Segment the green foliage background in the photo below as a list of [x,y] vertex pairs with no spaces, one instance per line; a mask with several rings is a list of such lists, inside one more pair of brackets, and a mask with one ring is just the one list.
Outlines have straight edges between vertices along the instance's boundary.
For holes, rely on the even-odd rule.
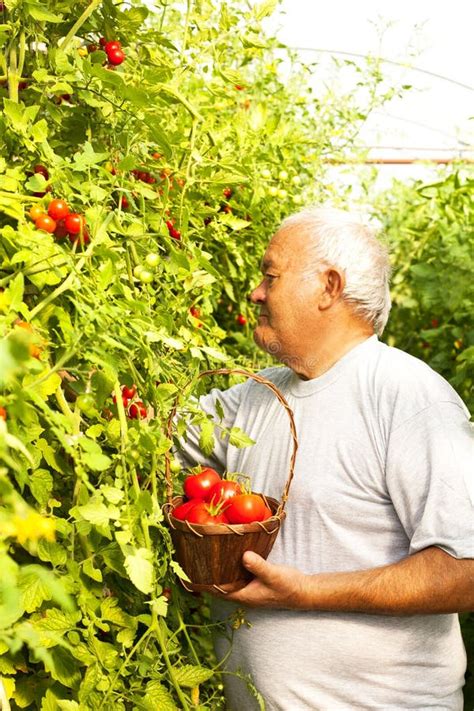
[[[0,427],[0,675],[13,709],[217,709],[222,707],[222,687],[212,654],[206,601],[182,593],[161,508],[165,498],[164,460],[172,445],[166,426],[176,396],[184,406],[201,369],[237,364],[257,367],[264,362],[251,341],[253,317],[246,298],[267,239],[281,218],[305,204],[327,199],[342,202],[327,178],[326,160],[353,156],[352,140],[368,112],[399,91],[386,84],[375,60],[354,69],[354,90],[344,97],[329,90],[315,97],[309,86],[314,67],[303,66],[263,30],[265,19],[277,3],[266,1],[249,8],[238,2],[196,2],[122,6],[107,0],[71,3],[58,0],[8,0],[0,11],[0,290],[0,405],[7,413]],[[469,401],[473,338],[466,326],[469,311],[467,273],[468,178],[455,175],[437,187],[417,191],[418,209],[405,189],[379,205],[400,266],[394,282],[395,311],[388,337],[411,352],[426,341],[431,347],[421,349]],[[65,198],[74,210],[86,216],[91,243],[75,245],[35,229],[27,213],[34,203],[47,207],[51,196]],[[135,383],[149,414],[145,420],[128,419],[120,395],[120,385]],[[116,71],[107,65],[105,52],[87,50],[102,37],[121,40],[127,59]],[[452,280],[449,303],[439,285],[439,254]],[[160,257],[145,281],[142,274],[150,254]],[[165,223],[172,219],[182,239],[172,239]],[[462,267],[462,279],[455,283],[449,264]],[[440,326],[425,329],[434,307]],[[38,163],[47,167],[48,179],[33,171]],[[136,170],[149,173],[150,183],[136,178]],[[442,230],[437,225],[440,210],[446,212]],[[235,320],[239,313],[248,320],[244,327]],[[29,323],[32,330],[17,327],[18,320]]]

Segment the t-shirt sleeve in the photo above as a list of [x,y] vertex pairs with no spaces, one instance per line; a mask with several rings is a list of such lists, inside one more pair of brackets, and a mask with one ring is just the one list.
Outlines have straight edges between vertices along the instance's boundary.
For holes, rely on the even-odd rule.
[[[198,403],[201,410],[212,417],[216,424],[214,432],[214,447],[213,452],[210,456],[206,456],[199,447],[200,433],[200,426],[187,422],[185,437],[180,440],[179,445],[175,450],[175,454],[184,466],[192,467],[200,464],[213,467],[222,474],[226,468],[227,461],[228,437],[221,438],[222,428],[227,429],[233,426],[240,406],[248,386],[248,381],[225,390],[213,389],[207,394],[199,398]],[[221,404],[224,415],[222,422],[217,413],[216,404],[218,400]]]
[[415,415],[398,427],[391,435],[388,444],[386,466],[386,480],[389,494],[402,525],[410,541],[410,554],[431,546],[439,547],[456,558],[474,558],[474,430],[462,408],[454,402],[444,402],[431,405]]

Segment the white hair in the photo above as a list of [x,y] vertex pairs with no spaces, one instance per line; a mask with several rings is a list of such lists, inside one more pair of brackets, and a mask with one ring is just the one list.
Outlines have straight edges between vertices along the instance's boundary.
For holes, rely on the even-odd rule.
[[309,248],[311,256],[311,262],[306,271],[316,272],[323,266],[335,266],[344,272],[346,282],[342,298],[352,305],[355,312],[371,324],[378,335],[382,334],[388,318],[391,306],[389,283],[391,270],[387,248],[377,239],[376,230],[363,222],[358,216],[339,209],[314,207],[305,209],[285,219],[280,229],[297,227],[307,233],[310,238]]

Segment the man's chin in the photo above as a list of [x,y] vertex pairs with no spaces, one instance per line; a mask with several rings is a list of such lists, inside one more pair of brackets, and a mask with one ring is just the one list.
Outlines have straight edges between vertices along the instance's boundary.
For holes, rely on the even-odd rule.
[[253,334],[254,341],[258,347],[275,357],[279,358],[281,354],[281,347],[279,342],[267,327],[266,329],[263,325],[257,325]]

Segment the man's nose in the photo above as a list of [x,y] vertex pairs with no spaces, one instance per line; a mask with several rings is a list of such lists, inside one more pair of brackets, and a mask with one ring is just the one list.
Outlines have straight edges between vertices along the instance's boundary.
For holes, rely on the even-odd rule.
[[250,297],[251,302],[255,304],[262,303],[265,301],[265,291],[263,281],[251,292]]

